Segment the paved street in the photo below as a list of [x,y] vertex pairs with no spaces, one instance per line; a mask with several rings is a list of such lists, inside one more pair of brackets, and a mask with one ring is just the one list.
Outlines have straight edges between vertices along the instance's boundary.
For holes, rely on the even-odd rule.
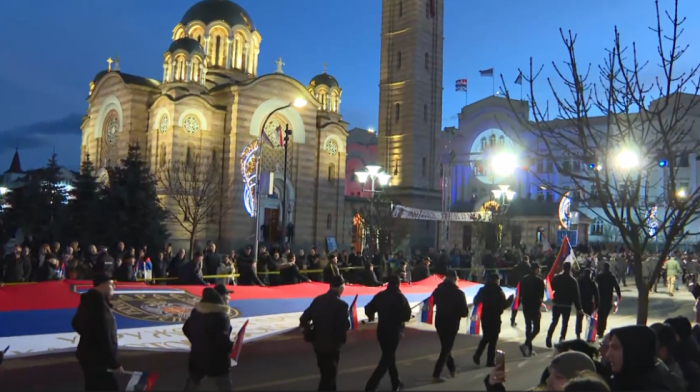
[[[318,380],[316,364],[312,350],[296,332],[245,345],[239,366],[232,371],[237,390],[315,390]],[[459,372],[457,378],[440,385],[430,385],[431,373],[439,348],[437,337],[430,326],[412,322],[398,351],[400,372],[406,388],[453,390],[485,390],[482,381],[487,373],[486,369],[476,367],[470,359],[478,342],[478,337],[459,335],[454,354]],[[76,390],[82,388],[82,377],[72,355],[61,354],[6,361],[0,369],[3,390]],[[349,344],[343,349],[340,367],[339,386],[340,390],[362,390],[379,357],[373,326],[365,326],[362,330],[349,333]],[[536,341],[540,355],[525,360],[517,349],[524,335],[520,327],[512,328],[508,325],[509,311],[505,316],[500,349],[505,350],[508,361],[508,389],[521,390],[533,386],[548,363],[551,351],[544,348],[544,333]],[[156,384],[156,390],[181,390],[186,377],[187,353],[124,352],[120,355],[127,370],[155,371],[162,376]],[[673,299],[663,294],[653,294],[650,323],[678,314],[692,315],[692,298],[687,292],[681,292]],[[609,319],[611,327],[634,323],[636,304],[634,287],[625,290],[620,311]],[[543,314],[543,330],[549,326],[549,314]],[[388,377],[380,386],[380,390],[390,390]],[[573,338],[574,318],[570,320],[569,338]],[[205,390],[214,386],[205,382]],[[522,325],[522,315],[519,320]]]

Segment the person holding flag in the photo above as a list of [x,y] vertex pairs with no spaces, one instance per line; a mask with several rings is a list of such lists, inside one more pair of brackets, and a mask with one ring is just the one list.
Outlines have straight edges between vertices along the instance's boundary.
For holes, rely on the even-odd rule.
[[330,278],[330,290],[326,293],[316,297],[300,318],[300,326],[303,330],[305,340],[312,343],[314,348],[320,373],[319,391],[337,391],[336,381],[340,356],[340,349],[346,342],[347,332],[350,328],[349,307],[347,303],[340,298],[345,288],[345,282],[341,275],[335,275]]
[[[576,317],[575,331],[577,339],[581,339],[584,315],[586,315],[592,318],[596,318],[595,312],[596,308],[600,302],[598,287],[595,281],[591,279],[591,270],[585,267],[582,271],[581,276],[578,280],[579,292],[581,301],[581,305],[583,313],[578,313]],[[590,341],[588,336],[583,340]]]
[[[549,327],[545,343],[548,348],[552,348],[552,337],[561,317],[562,323],[560,335],[560,341],[566,340],[566,336],[572,305],[576,307],[577,313],[582,314],[580,294],[577,280],[571,275],[572,264],[568,261],[563,263],[563,269],[562,273],[555,276],[551,279],[551,285],[553,292],[552,321]],[[555,262],[554,267],[560,259],[558,258]],[[568,243],[563,245],[568,246]]]
[[532,346],[532,342],[540,330],[541,313],[540,309],[543,302],[545,291],[545,285],[544,281],[540,275],[541,269],[539,263],[532,263],[530,269],[530,273],[523,278],[520,283],[516,295],[519,296],[518,301],[523,310],[523,314],[525,321],[525,331],[526,341],[519,347],[524,356],[528,357],[535,353]]
[[189,376],[186,382],[185,390],[198,390],[203,377],[209,377],[220,391],[229,391],[233,388],[230,376],[230,354],[234,344],[231,340],[232,329],[228,315],[229,307],[224,301],[223,295],[213,288],[208,287],[203,290],[201,302],[197,303],[183,327],[183,332],[191,344],[188,366]]
[[516,288],[516,300],[514,303],[511,314],[511,326],[513,327],[517,326],[516,318],[518,311],[518,306],[516,304],[518,296],[518,287],[521,281],[525,276],[529,274],[531,270],[531,266],[529,260],[529,258],[526,254],[519,263],[513,268],[512,273],[513,283]]
[[396,352],[400,340],[403,335],[405,323],[411,320],[412,311],[407,299],[400,290],[400,278],[396,275],[391,275],[388,279],[388,284],[386,290],[379,292],[365,307],[365,312],[370,322],[374,321],[375,313],[379,315],[377,330],[377,336],[382,353],[379,363],[366,384],[365,391],[375,391],[388,369],[393,392],[401,389],[402,385],[400,380],[396,363]]
[[441,350],[434,368],[432,382],[439,383],[446,381],[441,376],[443,368],[446,364],[451,376],[454,377],[456,373],[456,369],[454,360],[451,354],[455,339],[460,327],[461,319],[469,316],[469,310],[464,292],[457,285],[458,279],[456,271],[449,269],[443,282],[438,285],[431,295],[436,309],[435,326],[441,345]]
[[496,346],[501,329],[501,318],[503,311],[513,304],[514,297],[512,296],[507,299],[500,285],[500,277],[498,273],[493,273],[488,276],[486,284],[478,291],[474,299],[473,307],[482,306],[480,321],[483,332],[483,336],[473,357],[474,364],[479,365],[481,356],[488,345],[486,366],[491,367],[495,366]]
[[616,292],[618,301],[621,297],[621,291],[617,280],[611,271],[610,263],[606,262],[603,266],[602,272],[596,276],[596,282],[598,286],[599,292],[600,303],[597,310],[598,316],[598,337],[601,338],[605,335],[605,331],[607,326],[607,320],[609,315],[613,308],[614,302],[613,296]]

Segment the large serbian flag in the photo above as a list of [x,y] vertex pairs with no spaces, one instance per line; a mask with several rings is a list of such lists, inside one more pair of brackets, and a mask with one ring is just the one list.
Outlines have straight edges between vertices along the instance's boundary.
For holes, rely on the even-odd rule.
[[237,366],[239,359],[240,353],[241,353],[245,335],[245,331],[249,321],[246,321],[241,328],[237,334],[230,355],[230,362],[231,366]]
[[571,247],[568,237],[564,236],[561,247],[553,264],[545,280],[545,293],[544,300],[549,301],[553,299],[553,291],[551,286],[551,282],[553,278],[556,274],[560,267],[563,263],[568,262],[573,265],[576,261],[573,250]]
[[477,306],[474,306],[471,317],[470,316],[467,332],[468,335],[478,335],[481,333],[480,329],[481,325],[482,305],[480,302]]

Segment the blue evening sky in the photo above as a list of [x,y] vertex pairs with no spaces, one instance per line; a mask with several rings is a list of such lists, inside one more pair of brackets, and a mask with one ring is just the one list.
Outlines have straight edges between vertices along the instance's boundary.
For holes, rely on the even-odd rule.
[[[109,1],[87,0],[8,0],[0,4],[0,36],[4,37],[0,46],[0,173],[9,165],[15,145],[19,145],[24,168],[43,166],[54,147],[62,164],[74,169],[79,166],[80,116],[85,113],[88,85],[94,75],[107,67],[106,58],[120,55],[122,72],[158,78],[162,76],[162,55],[169,45],[173,28],[195,0],[131,0]],[[501,1],[445,0],[443,127],[457,124],[456,115],[465,102],[465,95],[454,91],[455,79],[469,79],[469,101],[473,102],[493,93],[491,79],[479,77],[479,70],[494,67],[497,75],[503,74],[514,96],[519,97],[519,88],[513,84],[519,68],[528,68],[530,55],[539,64],[545,64],[544,77],[555,76],[550,63],[564,61],[567,55],[559,37],[559,28],[576,31],[579,63],[600,64],[612,42],[614,25],[618,26],[625,42],[637,41],[639,56],[652,62],[644,76],[650,80],[659,74],[656,36],[647,28],[655,22],[654,0],[562,0]],[[274,60],[281,56],[286,65],[285,72],[305,84],[328,63],[328,72],[337,78],[343,89],[341,112],[352,127],[377,127],[381,0],[237,0],[250,14],[263,38],[259,62],[259,73],[274,72]],[[681,12],[688,17],[684,43],[698,42],[700,35],[700,1],[681,1]],[[692,46],[684,61],[686,68],[700,61],[700,49]],[[552,98],[543,79],[537,86],[538,102]],[[660,0],[662,7],[672,8],[673,0]]]

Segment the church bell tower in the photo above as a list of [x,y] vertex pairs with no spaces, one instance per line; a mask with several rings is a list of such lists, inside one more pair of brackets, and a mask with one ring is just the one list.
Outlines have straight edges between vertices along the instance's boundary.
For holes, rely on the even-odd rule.
[[[438,142],[442,124],[443,30],[444,0],[382,0],[381,52],[378,133],[378,162],[392,177],[389,190],[392,200],[407,207],[436,210],[441,210],[440,177],[440,154]],[[439,222],[414,221],[410,223],[411,246],[434,246]]]

